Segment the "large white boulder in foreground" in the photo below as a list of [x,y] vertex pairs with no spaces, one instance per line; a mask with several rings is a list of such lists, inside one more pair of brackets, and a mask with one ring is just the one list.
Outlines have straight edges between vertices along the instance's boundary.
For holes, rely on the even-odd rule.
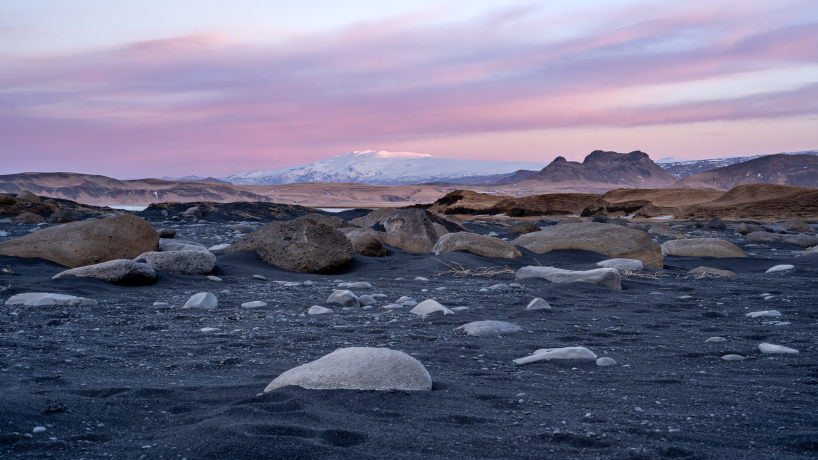
[[438,254],[460,250],[465,250],[481,256],[492,258],[517,258],[522,257],[522,253],[511,244],[498,238],[475,234],[468,232],[459,232],[444,234],[435,244],[430,251]]
[[521,280],[532,278],[540,278],[548,280],[554,283],[559,283],[584,282],[614,289],[621,289],[621,277],[619,271],[613,268],[603,268],[585,271],[575,271],[559,269],[551,267],[529,266],[520,269],[517,273],[517,279]]
[[339,349],[317,360],[286,371],[274,380],[263,391],[268,392],[284,386],[293,385],[308,389],[390,390],[415,391],[430,391],[432,387],[432,380],[427,370],[418,360],[402,352],[383,348],[354,347]]
[[5,305],[45,306],[59,305],[64,306],[89,305],[96,305],[96,301],[90,299],[68,295],[49,293],[26,293],[13,296],[6,301]]
[[543,360],[558,359],[575,359],[596,360],[598,356],[585,347],[565,347],[563,348],[559,348],[541,349],[537,350],[530,356],[514,360],[515,364],[525,364]]
[[728,241],[715,238],[692,238],[688,239],[669,240],[661,245],[662,253],[672,256],[703,257],[729,258],[736,257],[740,257],[747,258],[746,254],[736,245]]

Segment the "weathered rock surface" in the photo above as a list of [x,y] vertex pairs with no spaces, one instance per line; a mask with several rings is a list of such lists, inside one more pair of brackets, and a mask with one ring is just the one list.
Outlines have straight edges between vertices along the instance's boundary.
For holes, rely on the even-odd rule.
[[530,233],[540,231],[540,227],[530,221],[523,221],[515,224],[508,228],[508,232],[514,234],[521,235]]
[[29,258],[39,257],[72,268],[120,259],[132,259],[143,253],[158,250],[159,235],[150,224],[138,217],[126,214],[106,219],[74,222],[61,226],[51,227],[35,233],[0,243],[0,254],[10,256]]
[[611,268],[603,268],[585,271],[576,271],[566,270],[549,267],[528,266],[520,269],[516,275],[518,279],[540,278],[548,280],[554,283],[562,283],[581,282],[593,284],[614,289],[621,289],[621,277],[618,270]]
[[355,253],[367,257],[386,257],[387,252],[382,241],[383,237],[383,233],[369,228],[345,227],[347,228],[338,228],[349,240],[352,244]]
[[38,196],[27,190],[23,190],[23,191],[16,195],[16,200],[22,202],[37,203],[41,203],[42,199]]
[[788,231],[793,231],[798,232],[805,233],[810,231],[809,225],[806,222],[798,220],[788,220],[781,223],[781,228]]
[[332,309],[321,306],[313,306],[308,309],[307,313],[311,315],[315,315],[328,314],[332,313],[334,311]]
[[706,226],[707,228],[716,229],[725,229],[727,228],[725,222],[721,219],[717,217],[715,217],[706,222]]
[[634,271],[639,271],[643,270],[644,266],[642,261],[634,259],[628,259],[616,258],[599,262],[595,265],[602,268],[613,268],[621,271],[625,270]]
[[384,244],[410,252],[429,252],[440,236],[434,225],[439,224],[449,231],[460,228],[458,224],[441,218],[421,209],[379,209],[365,216],[353,219],[349,223],[365,228],[382,227],[384,233],[380,238]]
[[155,270],[149,265],[125,259],[120,259],[72,269],[64,271],[52,277],[52,279],[64,278],[69,276],[84,277],[99,279],[113,284],[136,285],[146,284],[152,282],[155,278]]
[[521,327],[515,324],[501,321],[487,320],[468,323],[455,329],[458,330],[464,330],[468,336],[485,337],[497,336],[522,331]]
[[286,270],[301,272],[322,272],[340,266],[353,259],[354,253],[352,244],[346,236],[335,228],[306,219],[302,217],[291,221],[273,222],[231,244],[224,252],[229,253],[239,251],[254,251],[267,262]]
[[606,255],[613,258],[627,258],[640,260],[646,266],[658,268],[663,268],[663,261],[662,252],[659,244],[652,240],[646,232],[630,228],[611,224],[594,223],[562,224],[557,225],[544,230],[523,235],[514,240],[512,244],[523,247],[539,254],[562,249],[574,249],[590,251]]
[[94,305],[98,304],[95,300],[63,294],[45,293],[26,293],[15,295],[8,299],[4,305],[46,306],[51,306],[56,305],[65,306],[88,305]]
[[48,223],[53,224],[59,224],[73,222],[78,220],[74,213],[70,210],[62,210],[51,214],[48,220]]
[[444,235],[440,238],[432,248],[431,251],[438,254],[460,250],[465,250],[481,256],[493,258],[515,258],[522,257],[522,253],[511,244],[500,239],[468,232],[458,232]]
[[337,350],[317,360],[286,371],[274,380],[263,391],[268,392],[284,386],[294,385],[307,389],[339,389],[381,391],[388,390],[413,391],[430,391],[433,383],[428,372],[422,364],[414,358],[402,352],[383,348],[352,347]]
[[159,244],[159,250],[168,252],[171,251],[207,251],[208,249],[203,244],[196,242],[184,240],[180,240],[160,239]]
[[553,348],[536,350],[533,355],[515,360],[514,361],[518,365],[526,364],[543,360],[558,359],[577,359],[596,360],[598,356],[585,347],[565,347],[563,348]]
[[725,270],[701,266],[703,267],[698,267],[687,272],[687,274],[699,278],[711,276],[712,277],[728,277],[730,278],[738,276],[733,271]]
[[45,220],[42,216],[35,214],[31,212],[23,212],[12,218],[11,220],[16,223],[31,223],[36,224],[45,222]]
[[718,258],[735,257],[747,257],[745,253],[737,246],[729,241],[713,238],[693,238],[689,239],[682,239],[667,241],[661,245],[661,249],[664,254],[672,256],[701,257],[714,257]]
[[211,273],[215,267],[216,257],[210,252],[206,250],[199,251],[189,250],[184,250],[180,251],[146,252],[134,259],[134,260],[146,263],[154,269],[166,273],[176,275],[184,275],[207,274]]

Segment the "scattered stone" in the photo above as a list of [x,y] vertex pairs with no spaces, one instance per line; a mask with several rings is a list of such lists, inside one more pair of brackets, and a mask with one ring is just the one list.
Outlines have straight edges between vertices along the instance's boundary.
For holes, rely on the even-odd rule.
[[798,232],[805,233],[810,231],[810,227],[806,222],[798,220],[788,220],[781,223],[781,228],[788,231],[793,231]]
[[720,337],[711,337],[704,342],[707,343],[716,343],[725,342],[728,340],[727,339]]
[[198,207],[191,207],[187,209],[187,210],[183,212],[183,216],[186,217],[191,216],[197,218],[195,219],[199,219],[203,217],[203,215],[201,211]]
[[451,309],[451,310],[455,312],[460,311],[465,311],[469,310],[469,307],[463,306],[458,306],[460,307],[455,307]]
[[792,265],[784,264],[780,264],[782,265],[777,265],[772,267],[765,272],[766,273],[771,273],[789,270],[796,268]]
[[66,223],[73,222],[78,220],[74,213],[70,210],[62,210],[51,214],[48,220],[48,223],[53,224],[61,224]]
[[22,202],[37,203],[41,203],[42,199],[38,196],[31,192],[26,190],[22,190],[19,194],[16,195],[16,200]]
[[230,230],[244,234],[248,234],[258,229],[254,226],[246,223],[241,223],[230,226]]
[[231,245],[226,243],[224,244],[220,244],[212,246],[207,250],[214,252],[217,251],[223,251],[229,247]]
[[552,308],[544,299],[540,298],[535,298],[527,305],[526,310],[551,310]]
[[517,364],[521,365],[543,360],[558,359],[583,359],[596,360],[598,356],[585,347],[565,347],[561,348],[540,349],[535,351],[533,355],[515,360],[513,361]]
[[31,223],[35,224],[44,223],[45,219],[41,216],[30,212],[23,212],[12,218],[12,222],[17,223]]
[[73,268],[120,259],[132,259],[143,253],[157,250],[159,240],[158,233],[149,223],[138,217],[128,214],[102,220],[82,221],[48,228],[44,230],[0,243],[0,255],[33,258],[37,257],[52,261],[68,267]]
[[627,258],[641,260],[645,266],[659,268],[663,267],[662,251],[658,243],[652,240],[646,232],[613,224],[589,223],[567,224],[561,223],[541,231],[522,235],[511,243],[539,254],[562,249],[579,249],[599,253],[612,258]]
[[218,328],[210,327],[205,327],[200,329],[200,332],[204,333],[208,333],[217,332],[221,329]]
[[447,228],[459,227],[454,223],[443,219],[425,210],[404,208],[400,209],[383,208],[372,212],[368,215],[353,219],[349,223],[364,228],[371,228],[379,224],[383,226],[384,232],[380,235],[382,243],[409,252],[429,252],[439,237],[439,231],[435,228],[434,223],[440,224]]
[[202,244],[194,241],[181,240],[159,239],[159,250],[164,252],[177,251],[207,251],[207,247]]
[[359,302],[361,306],[369,306],[377,304],[375,300],[372,296],[368,295],[363,295],[359,297]]
[[47,431],[45,427],[39,426],[37,427],[36,427],[31,431],[34,433],[39,433]]
[[461,250],[465,250],[478,255],[491,258],[515,258],[522,257],[522,253],[509,242],[490,236],[485,236],[467,232],[457,232],[443,235],[432,248],[431,252],[438,254]]
[[735,277],[738,275],[733,272],[728,270],[724,270],[701,266],[687,272],[687,274],[695,277],[696,278],[702,278],[711,276],[720,278],[727,277]]
[[498,233],[491,231],[493,232],[491,232],[486,236],[491,237],[498,237],[499,235]]
[[90,299],[68,295],[49,293],[26,293],[15,295],[8,299],[4,305],[44,306],[52,306],[56,305],[65,306],[90,305],[97,305],[96,301]]
[[170,228],[162,228],[158,230],[158,234],[161,239],[167,239],[174,238],[177,232],[176,229]]
[[67,270],[54,275],[52,279],[64,278],[69,276],[84,277],[99,279],[113,284],[132,285],[139,285],[151,283],[155,278],[155,271],[150,265],[136,262],[125,259],[120,259],[101,263]]
[[418,281],[424,282],[428,281],[428,279],[424,277],[417,277],[413,280]]
[[209,310],[217,309],[218,303],[217,299],[215,295],[209,292],[201,292],[193,295],[185,304],[182,308],[191,308]]
[[523,329],[515,324],[506,322],[489,320],[468,323],[455,329],[456,330],[464,330],[468,336],[482,337],[486,337],[502,335],[510,333],[518,332]]
[[510,288],[515,289],[522,289],[522,285],[521,285],[517,283],[510,283],[509,286]]
[[241,303],[241,307],[249,309],[256,308],[266,307],[268,305],[266,302],[260,301],[253,301],[249,302]]
[[780,317],[781,313],[775,310],[769,310],[767,311],[757,311],[746,313],[746,317],[752,318],[765,317]]
[[621,290],[621,278],[618,270],[611,268],[602,268],[585,271],[575,271],[559,269],[551,267],[527,266],[520,269],[517,273],[517,279],[542,278],[558,284],[562,283],[581,282],[593,284],[609,288]]
[[661,249],[664,254],[672,256],[699,257],[714,257],[721,258],[738,257],[747,258],[746,254],[737,246],[729,241],[713,238],[692,238],[688,239],[669,240],[661,245]]
[[360,303],[358,298],[355,294],[348,290],[335,290],[328,298],[326,301],[327,304],[337,304],[346,307],[360,307]]
[[333,312],[333,310],[325,307],[319,306],[314,306],[310,307],[307,313],[311,315],[313,315],[328,314]]
[[642,261],[634,259],[627,259],[616,258],[598,262],[596,265],[603,268],[611,268],[616,269],[622,271],[626,270],[633,271],[639,271],[643,270],[644,266]]
[[211,275],[207,276],[207,279],[211,281],[221,282],[222,280],[221,278],[214,276]]
[[601,357],[596,360],[596,364],[601,367],[606,367],[616,365],[617,363],[615,360],[609,357]]
[[706,227],[708,228],[715,229],[725,229],[727,228],[725,222],[721,219],[717,217],[711,219],[706,223]]
[[350,283],[347,288],[354,289],[372,289],[372,285],[370,283],[366,282],[353,282],[355,283]]
[[253,279],[255,279],[263,281],[267,281],[267,278],[263,276],[259,275],[253,275]]
[[410,391],[430,391],[433,383],[428,372],[420,362],[405,353],[384,348],[370,348],[356,347],[339,349],[315,361],[297,367],[285,372],[275,379],[263,391],[268,392],[284,386],[295,385],[307,389],[339,389],[381,391],[389,390]]
[[514,234],[521,235],[539,231],[541,231],[540,227],[530,221],[523,221],[515,224],[508,228],[508,232]]
[[672,233],[674,231],[668,224],[664,223],[654,223],[649,227],[648,233],[652,234],[665,235]]
[[216,260],[215,255],[208,251],[192,251],[185,250],[181,251],[153,252],[145,252],[133,260],[143,262],[145,262],[155,270],[174,275],[186,275],[207,274],[212,272],[215,266]]
[[758,349],[763,353],[768,354],[798,354],[799,352],[798,350],[786,347],[780,345],[776,345],[768,343],[762,343],[758,345]]
[[493,290],[506,291],[510,290],[510,288],[507,284],[499,283],[501,284],[496,284],[489,287],[488,289]]
[[762,233],[770,231],[771,233],[771,229],[767,229],[767,228],[759,225],[743,223],[736,228],[735,233],[736,234],[746,235],[750,233],[754,233],[758,232]]
[[396,300],[396,303],[401,304],[402,304],[405,302],[415,302],[415,299],[411,297],[407,296],[403,296]]
[[721,357],[721,359],[728,361],[730,361],[745,360],[746,358],[742,356],[734,354],[729,354]]
[[436,301],[431,299],[428,299],[418,304],[409,312],[421,316],[425,316],[430,314],[434,312],[441,311],[445,315],[450,314],[454,314],[454,312],[442,305]]
[[389,304],[383,307],[383,308],[387,310],[393,310],[405,308],[404,307],[403,305],[395,304]]

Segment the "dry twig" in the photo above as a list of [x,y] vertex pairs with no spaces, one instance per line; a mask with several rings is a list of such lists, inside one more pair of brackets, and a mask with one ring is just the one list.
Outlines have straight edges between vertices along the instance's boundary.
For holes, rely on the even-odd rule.
[[446,271],[437,270],[433,276],[437,277],[449,274],[456,278],[462,278],[470,276],[484,276],[489,277],[500,274],[515,274],[516,272],[508,266],[504,266],[469,268],[465,268],[457,262],[447,263],[438,259],[433,258],[451,269]]

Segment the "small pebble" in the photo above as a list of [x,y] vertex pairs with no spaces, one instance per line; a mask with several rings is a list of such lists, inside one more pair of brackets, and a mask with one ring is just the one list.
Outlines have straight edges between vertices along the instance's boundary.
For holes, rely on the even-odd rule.
[[221,282],[222,280],[221,278],[214,276],[210,275],[212,276],[207,276],[207,279],[212,281]]
[[617,364],[615,360],[611,358],[607,357],[601,357],[596,360],[596,364],[601,367],[603,367],[612,366]]
[[263,276],[259,275],[253,275],[253,279],[255,279],[265,281],[267,280],[267,278]]
[[713,343],[724,342],[728,340],[722,337],[711,337],[704,342],[707,343]]
[[32,431],[34,433],[38,433],[45,432],[46,430],[46,428],[41,426],[37,426],[39,427],[35,427]]

